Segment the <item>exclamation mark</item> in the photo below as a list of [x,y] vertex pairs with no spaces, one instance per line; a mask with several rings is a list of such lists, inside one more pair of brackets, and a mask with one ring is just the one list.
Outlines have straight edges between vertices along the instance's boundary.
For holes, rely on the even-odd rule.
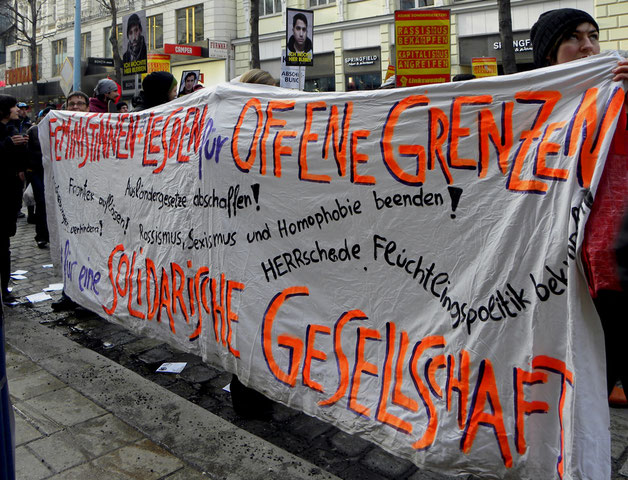
[[457,208],[459,201],[463,191],[461,188],[448,186],[448,190],[451,198],[452,210],[451,219],[456,218],[456,215],[452,212],[455,212]]
[[251,186],[252,190],[254,199],[257,205],[256,208],[257,211],[261,210],[260,209],[259,202],[259,195],[260,185],[258,184],[254,184]]

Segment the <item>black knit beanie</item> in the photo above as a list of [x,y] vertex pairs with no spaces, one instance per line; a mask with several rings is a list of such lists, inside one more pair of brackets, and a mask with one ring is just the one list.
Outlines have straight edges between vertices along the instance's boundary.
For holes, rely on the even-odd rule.
[[176,86],[177,82],[173,75],[167,72],[161,71],[149,73],[142,82],[142,86],[145,102],[145,107],[150,108],[165,103],[169,102],[168,94],[171,89]]
[[549,65],[547,58],[552,48],[561,36],[565,34],[566,30],[577,27],[580,24],[586,22],[591,23],[599,33],[599,27],[595,20],[588,13],[581,10],[569,8],[563,8],[548,11],[542,14],[533,26],[531,30],[531,39],[533,47],[533,52],[534,62],[537,67],[541,67]]

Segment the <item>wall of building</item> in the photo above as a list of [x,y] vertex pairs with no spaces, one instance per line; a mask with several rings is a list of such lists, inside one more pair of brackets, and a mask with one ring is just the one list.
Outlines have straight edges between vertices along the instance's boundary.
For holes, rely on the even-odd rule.
[[595,0],[595,18],[600,28],[600,34],[601,48],[604,50],[621,50],[628,51],[628,3],[624,0]]

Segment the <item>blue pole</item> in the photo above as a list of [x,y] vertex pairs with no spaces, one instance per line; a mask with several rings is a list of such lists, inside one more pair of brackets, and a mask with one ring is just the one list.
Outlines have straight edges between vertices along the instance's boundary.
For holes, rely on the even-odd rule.
[[81,91],[81,0],[75,0],[75,13],[74,36],[74,54],[73,77],[73,91]]

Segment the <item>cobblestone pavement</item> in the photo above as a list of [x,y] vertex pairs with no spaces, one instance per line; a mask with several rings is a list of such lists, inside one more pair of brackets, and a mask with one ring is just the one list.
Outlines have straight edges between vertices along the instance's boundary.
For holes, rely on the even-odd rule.
[[[22,309],[24,315],[37,315],[41,323],[64,334],[68,338],[81,345],[91,349],[237,426],[343,479],[378,480],[392,479],[407,480],[446,480],[452,477],[417,469],[411,462],[396,457],[367,441],[347,434],[331,425],[279,404],[274,405],[269,421],[247,420],[236,415],[232,407],[229,393],[223,389],[230,382],[231,374],[204,364],[199,357],[178,351],[165,343],[139,336],[118,325],[109,323],[91,312],[81,309],[71,313],[52,312],[49,301],[32,304],[26,302],[24,296],[39,292],[50,284],[62,281],[52,269],[42,267],[51,262],[49,250],[36,248],[33,226],[20,219],[18,223],[18,233],[12,240],[12,271],[19,269],[27,270],[26,279],[13,281],[13,293],[22,303],[11,308]],[[628,409],[611,409],[612,456],[612,480],[626,480],[628,476]],[[155,374],[156,367],[165,362],[189,362],[180,375]],[[59,298],[59,293],[53,293],[53,300]]]

